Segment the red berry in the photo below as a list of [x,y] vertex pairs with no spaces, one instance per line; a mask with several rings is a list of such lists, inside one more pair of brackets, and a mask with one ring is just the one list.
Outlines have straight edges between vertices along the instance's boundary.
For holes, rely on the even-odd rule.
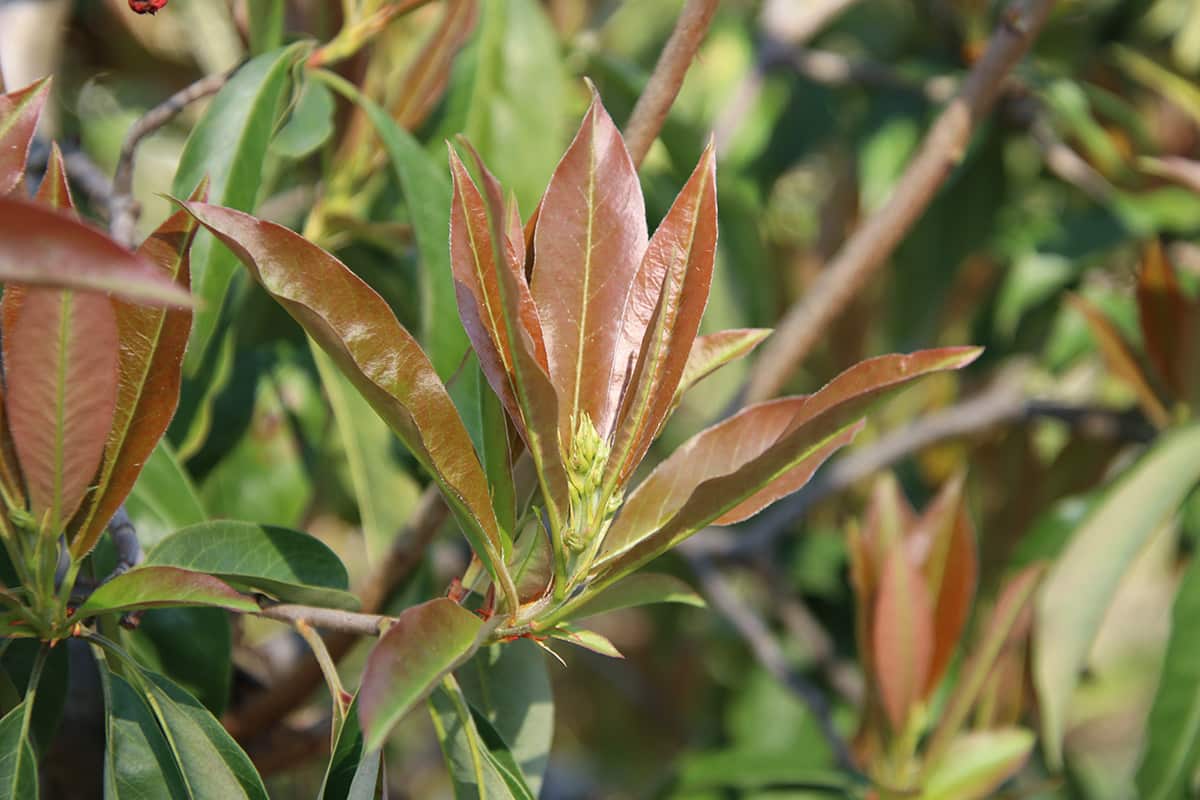
[[129,5],[132,10],[139,14],[144,14],[148,13],[153,15],[167,4],[168,0],[129,0]]

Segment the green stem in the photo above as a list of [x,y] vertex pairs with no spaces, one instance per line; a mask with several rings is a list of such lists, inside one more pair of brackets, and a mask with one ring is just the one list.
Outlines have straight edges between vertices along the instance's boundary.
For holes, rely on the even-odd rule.
[[48,655],[49,646],[43,645],[39,650],[34,662],[25,693],[25,706],[23,712],[21,734],[21,742],[27,740],[31,724],[33,708],[35,703],[37,690]]

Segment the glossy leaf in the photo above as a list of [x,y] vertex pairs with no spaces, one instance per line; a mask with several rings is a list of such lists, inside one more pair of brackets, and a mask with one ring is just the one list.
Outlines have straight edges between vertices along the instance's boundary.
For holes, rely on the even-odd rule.
[[253,523],[222,520],[190,526],[165,538],[145,556],[145,565],[167,566],[216,575],[232,585],[269,594],[282,601],[354,610],[359,606],[357,598],[348,591],[349,579],[345,568],[335,553],[321,541],[303,532]]
[[233,632],[229,614],[222,608],[196,607],[166,607],[149,609],[143,611],[136,629],[122,631],[122,640],[129,651],[146,667],[167,677],[194,696],[214,714],[221,715],[229,701],[233,675]]
[[697,337],[693,343],[675,394],[672,405],[677,406],[685,393],[697,383],[726,364],[750,353],[768,336],[772,333],[772,329],[733,329]]
[[23,726],[25,707],[23,701],[6,714],[0,721],[0,798],[7,800],[35,800],[39,796],[38,781],[38,767],[32,744],[24,735]]
[[501,739],[529,790],[536,796],[541,788],[549,760],[554,730],[554,704],[545,653],[529,639],[493,645],[481,650],[457,672],[457,679],[466,698],[475,715],[484,719]]
[[101,666],[101,683],[104,690],[106,711],[105,754],[105,797],[109,800],[157,796],[165,792],[174,797],[188,796],[184,778],[167,739],[146,700],[122,677]]
[[[188,310],[156,308],[116,301],[114,305],[119,340],[117,403],[105,450],[105,457],[99,481],[100,492],[72,543],[72,551],[78,556],[89,552],[134,485],[143,466],[166,431],[178,403],[183,359],[193,317]],[[137,251],[187,292],[189,285],[188,253],[198,225],[186,212],[180,211],[170,217],[144,241]],[[201,197],[205,191],[203,183],[193,197]]]
[[0,94],[0,196],[19,191],[24,177],[29,148],[35,134],[42,109],[48,97],[51,83],[50,78],[44,78],[27,87],[8,94]]
[[[857,418],[879,396],[928,373],[963,367],[978,357],[979,348],[947,348],[904,355],[881,356],[851,367],[809,398],[792,398],[756,405],[692,438],[661,463],[633,493],[608,533],[595,573],[609,580],[632,571],[708,524],[718,520],[724,524],[746,518],[783,495],[802,486],[824,460],[853,437],[861,423]],[[761,415],[765,427],[746,424]],[[732,430],[744,431],[746,435],[730,436]],[[764,430],[776,431],[774,436],[762,434]]]
[[1074,532],[1066,548],[1049,571],[1037,597],[1033,666],[1042,724],[1042,736],[1048,760],[1054,767],[1061,764],[1063,730],[1070,702],[1093,641],[1121,579],[1150,535],[1175,511],[1200,478],[1200,426],[1192,425],[1165,436],[1118,483]]
[[1193,560],[1179,585],[1173,607],[1171,633],[1154,702],[1146,725],[1147,741],[1137,774],[1138,795],[1145,800],[1166,800],[1185,797],[1194,784],[1194,776],[1200,763],[1200,634],[1195,625],[1200,616],[1200,561]]
[[96,229],[44,205],[10,197],[0,197],[0,282],[104,292],[136,303],[190,307],[194,298],[146,259],[128,251]]
[[363,752],[363,736],[358,717],[358,697],[349,706],[346,717],[337,732],[319,797],[320,800],[374,800],[380,771],[380,751]]
[[961,737],[952,745],[942,766],[930,775],[918,800],[979,800],[994,796],[993,792],[1024,765],[1035,744],[1034,734],[1022,727],[971,732]]
[[534,238],[534,263],[531,291],[541,318],[550,375],[559,398],[558,423],[561,441],[568,445],[576,427],[587,414],[602,438],[613,429],[627,366],[613,362],[624,353],[621,328],[612,322],[622,317],[626,300],[647,247],[644,204],[636,169],[619,133],[596,94],[577,135],[557,167],[544,196]]
[[[65,647],[54,647],[46,653],[41,673],[37,685],[36,698],[30,721],[30,740],[37,753],[46,753],[53,744],[61,726],[67,699],[69,674],[69,657]],[[45,644],[32,638],[13,639],[5,650],[0,660],[5,678],[11,681],[18,699],[26,696],[35,664]]]
[[586,596],[585,600],[570,611],[568,619],[580,619],[617,610],[661,603],[674,603],[703,608],[706,604],[702,597],[683,581],[671,575],[656,573],[636,573],[625,578],[592,595]]
[[137,530],[143,548],[151,548],[169,533],[184,527],[205,521],[208,516],[190,479],[180,464],[169,444],[161,439],[148,458],[126,502],[126,509]]
[[258,604],[252,599],[237,592],[220,580],[209,575],[168,566],[147,566],[131,570],[100,586],[76,612],[75,617],[82,619],[101,614],[157,607],[182,606],[213,606],[241,612],[254,612],[259,610]]
[[[287,229],[230,209],[189,202],[185,207],[232,249],[269,293],[292,315],[330,356],[439,483],[470,542],[493,576],[503,569],[502,546],[485,478],[468,434],[450,398],[423,351],[394,316],[384,300],[337,259]],[[501,589],[507,597],[516,593],[504,585],[501,573]]]
[[446,598],[438,598],[404,610],[368,655],[359,693],[359,714],[368,751],[380,747],[393,727],[449,673],[473,654],[486,628],[480,618]]
[[315,80],[304,80],[287,120],[270,143],[270,153],[292,160],[299,160],[315,152],[334,135],[336,106],[335,99],[327,86]]
[[15,322],[5,325],[4,358],[7,381],[6,414],[28,493],[32,512],[39,521],[48,515],[48,524],[55,530],[69,519],[93,484],[113,418],[117,395],[118,330],[112,301],[105,295],[41,288],[23,291],[19,311],[5,304],[5,314],[16,313]]
[[[204,115],[192,130],[184,147],[172,186],[172,195],[186,197],[206,176],[210,182],[209,195],[215,203],[246,211],[252,210],[258,195],[264,161],[286,99],[292,88],[292,69],[311,46],[305,43],[297,43],[256,57],[239,68],[212,101]],[[190,377],[197,373],[215,328],[237,261],[209,235],[200,234],[191,249],[192,286],[204,305],[197,312],[185,363],[185,372]]]
[[874,679],[877,684],[883,706],[894,733],[899,737],[905,729],[909,715],[924,696],[934,652],[934,626],[932,601],[922,576],[911,563],[903,546],[894,546],[884,564],[876,600],[872,634]]
[[494,749],[486,742],[460,688],[451,676],[447,676],[430,697],[429,706],[434,726],[447,764],[457,800],[506,800],[516,798],[532,800],[535,796],[526,784],[511,757],[501,746]]
[[614,457],[609,465],[620,484],[624,482],[643,458],[668,416],[707,305],[715,259],[717,239],[716,154],[712,143],[705,150],[692,175],[650,241],[626,299],[621,342],[616,350],[615,369],[624,370],[626,364],[636,362],[621,411]]

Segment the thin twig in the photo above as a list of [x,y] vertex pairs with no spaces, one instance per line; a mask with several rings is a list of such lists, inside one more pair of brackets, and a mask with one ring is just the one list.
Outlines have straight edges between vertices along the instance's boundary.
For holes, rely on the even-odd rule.
[[266,604],[255,615],[266,618],[295,625],[302,623],[325,630],[359,636],[379,636],[393,618],[382,615],[347,611],[322,607],[293,604]]
[[674,29],[646,85],[637,102],[625,127],[624,138],[634,163],[640,165],[657,137],[677,96],[687,72],[703,39],[718,5],[718,0],[687,0]]
[[958,80],[951,76],[936,76],[922,80],[911,79],[899,73],[882,63],[863,59],[855,59],[836,52],[800,48],[781,55],[782,60],[796,70],[802,77],[821,85],[839,87],[852,85],[859,87],[889,89],[917,95],[932,103],[943,103],[952,98],[958,88]]
[[134,161],[138,147],[144,139],[167,124],[193,102],[216,93],[225,85],[231,73],[222,73],[205,77],[186,87],[153,108],[140,118],[129,130],[122,146],[113,180],[112,193],[109,204],[110,231],[114,239],[127,246],[134,245],[134,230],[141,211],[132,194]]
[[832,719],[832,708],[823,691],[811,683],[792,668],[778,643],[762,619],[738,597],[722,575],[707,557],[681,551],[695,573],[711,608],[727,621],[750,648],[757,662],[773,677],[798,697],[813,716],[839,767],[849,773],[856,775],[859,771],[845,741],[834,725]]
[[[449,513],[441,495],[432,486],[424,494],[405,531],[397,537],[388,557],[370,577],[359,593],[363,616],[380,613],[394,590],[421,564],[424,553]],[[249,738],[269,728],[309,698],[322,682],[323,676],[318,662],[307,653],[291,670],[261,694],[253,697],[240,707],[227,713],[223,721],[230,733],[240,739]],[[330,657],[335,664],[353,647],[360,634],[378,635],[378,627],[371,631],[359,631],[355,633],[339,630],[327,638],[326,643]],[[309,616],[309,621],[316,625],[321,624]]]
[[966,77],[961,89],[935,122],[886,203],[866,221],[839,252],[802,300],[787,313],[767,343],[750,375],[745,400],[752,403],[775,396],[835,318],[879,270],[934,197],[941,186],[962,159],[976,125],[992,106],[1011,70],[1024,55],[1054,6],[1054,0],[1028,0],[1005,13],[985,52]]

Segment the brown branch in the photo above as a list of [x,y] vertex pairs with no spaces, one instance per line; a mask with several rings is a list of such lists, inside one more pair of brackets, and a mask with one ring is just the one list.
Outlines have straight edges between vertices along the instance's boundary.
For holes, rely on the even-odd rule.
[[294,604],[269,604],[263,606],[256,616],[292,624],[304,623],[313,627],[334,632],[358,636],[379,636],[386,628],[393,618],[381,615]]
[[[449,513],[440,494],[432,486],[424,494],[405,531],[398,536],[387,558],[369,578],[359,593],[363,612],[356,617],[367,617],[380,612],[395,589],[420,565],[425,551]],[[225,715],[223,722],[232,735],[240,739],[249,738],[269,728],[309,698],[323,681],[323,675],[315,658],[308,652],[289,672],[265,691]],[[352,633],[340,628],[326,639],[327,649],[333,661],[337,662],[352,648],[360,634],[377,635],[378,627],[370,631],[362,629]],[[320,627],[323,623],[308,616],[307,621]]]
[[113,180],[112,194],[109,205],[110,231],[114,239],[130,248],[134,243],[135,227],[141,210],[134,199],[132,192],[134,161],[137,149],[144,139],[170,122],[191,103],[216,93],[225,85],[231,73],[223,73],[205,77],[184,88],[144,114],[128,131],[121,149]]
[[676,98],[688,70],[703,39],[718,5],[718,0],[687,0],[674,29],[646,85],[637,102],[625,127],[624,138],[635,165],[641,164],[659,133]]
[[767,342],[749,377],[745,399],[749,403],[774,397],[838,315],[877,272],[933,199],[936,193],[963,156],[976,125],[992,107],[1010,71],[1024,55],[1054,6],[1054,0],[1027,0],[1006,12],[986,51],[967,76],[959,92],[937,119],[886,203],[866,221],[838,253],[804,298],[785,315],[775,334]]

